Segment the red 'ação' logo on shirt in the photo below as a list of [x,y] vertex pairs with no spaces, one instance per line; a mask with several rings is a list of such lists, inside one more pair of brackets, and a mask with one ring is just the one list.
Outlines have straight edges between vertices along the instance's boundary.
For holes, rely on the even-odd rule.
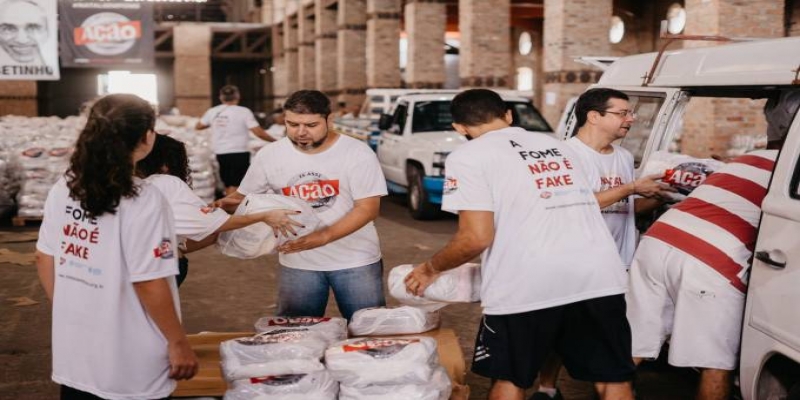
[[456,178],[452,177],[446,177],[445,180],[443,190],[443,194],[446,194],[445,195],[454,193],[458,188],[458,181]]
[[289,181],[289,185],[281,189],[282,194],[304,200],[313,208],[317,209],[323,207],[331,207],[335,201],[340,192],[340,183],[338,179],[328,179],[320,174],[313,172],[309,172],[298,175],[300,176]]
[[154,254],[155,258],[168,259],[173,258],[174,254],[172,247],[171,240],[167,238],[164,238],[158,247],[154,248]]

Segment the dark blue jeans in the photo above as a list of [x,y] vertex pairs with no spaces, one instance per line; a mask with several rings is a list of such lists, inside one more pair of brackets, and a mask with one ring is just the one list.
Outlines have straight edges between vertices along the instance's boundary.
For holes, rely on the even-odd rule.
[[280,266],[279,291],[277,310],[277,315],[284,316],[324,316],[329,296],[329,288],[332,289],[339,309],[343,317],[349,320],[355,311],[365,308],[386,306],[382,279],[383,271],[382,260],[366,266],[333,271],[310,271]]

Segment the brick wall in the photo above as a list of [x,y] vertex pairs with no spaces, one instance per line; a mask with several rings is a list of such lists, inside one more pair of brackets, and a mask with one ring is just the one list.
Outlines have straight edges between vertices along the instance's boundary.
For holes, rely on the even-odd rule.
[[298,86],[302,89],[316,89],[316,83],[315,43],[315,21],[314,6],[313,5],[300,7],[298,13]]
[[[298,43],[298,25],[297,14],[287,16],[283,22],[283,36],[284,54],[285,76],[284,74],[286,92],[289,94],[299,89],[299,66]],[[294,2],[288,2],[287,5],[291,4]]]
[[789,2],[787,11],[789,16],[788,21],[788,36],[800,36],[800,0],[784,0]]
[[327,1],[323,0],[315,0],[315,80],[317,89],[332,97],[337,96],[337,12],[335,9],[325,8]]
[[217,95],[212,93],[211,82],[210,46],[212,33],[209,25],[193,23],[187,24],[183,23],[173,27],[174,52],[175,56],[174,65],[174,82],[175,104],[183,115],[201,116],[212,104],[211,96]]
[[400,83],[399,62],[399,49],[398,42],[400,35],[400,22],[401,0],[367,0],[366,63],[367,86],[373,88],[377,87],[392,88],[399,87]]
[[37,86],[36,81],[0,81],[0,116],[5,115],[37,116]]
[[337,46],[337,84],[339,92],[339,101],[345,101],[348,105],[359,104],[363,101],[366,86],[366,0],[339,0],[337,20],[338,27]]

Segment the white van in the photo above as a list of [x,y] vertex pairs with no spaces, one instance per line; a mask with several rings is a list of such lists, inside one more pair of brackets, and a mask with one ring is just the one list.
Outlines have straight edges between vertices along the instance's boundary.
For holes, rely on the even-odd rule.
[[[701,98],[765,99],[774,96],[781,90],[800,90],[800,36],[664,52],[656,66],[657,53],[651,53],[624,57],[611,64],[595,87],[610,87],[631,95],[631,104],[639,116],[636,124],[620,144],[634,155],[638,173],[643,168],[649,155],[658,150],[681,152],[681,137],[686,112],[692,110],[692,101]],[[800,119],[795,115],[783,148],[780,153],[768,192],[762,206],[763,212],[750,277],[744,321],[740,366],[740,386],[745,400],[800,398]],[[741,121],[741,129],[745,137],[732,139],[730,155],[758,146],[766,132],[748,132],[751,121]],[[575,118],[572,114],[557,134],[563,139],[573,135]],[[731,115],[727,122],[737,121],[737,115]],[[724,112],[723,107],[717,107],[718,113]],[[764,102],[754,101],[759,106]]]

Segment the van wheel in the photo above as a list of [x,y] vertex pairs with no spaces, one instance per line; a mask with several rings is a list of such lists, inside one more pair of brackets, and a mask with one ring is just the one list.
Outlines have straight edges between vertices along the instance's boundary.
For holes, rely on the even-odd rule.
[[408,191],[408,205],[413,219],[421,220],[428,220],[436,218],[439,215],[440,209],[439,205],[430,202],[428,195],[423,186],[422,179],[423,175],[422,170],[417,166],[411,165],[407,167]]

